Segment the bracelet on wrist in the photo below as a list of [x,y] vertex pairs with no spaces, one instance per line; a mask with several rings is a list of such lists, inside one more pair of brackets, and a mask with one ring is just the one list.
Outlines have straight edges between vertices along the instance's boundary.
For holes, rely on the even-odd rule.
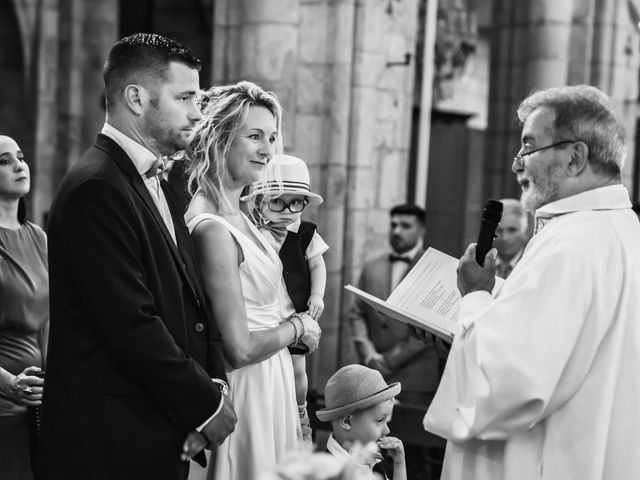
[[300,336],[298,340],[299,342],[304,336],[306,331],[305,326],[303,321],[300,317],[296,317],[300,320],[301,330]]
[[299,341],[298,328],[295,323],[295,318],[298,318],[294,316],[289,318],[286,321],[291,323],[294,329],[294,338],[292,342],[290,343],[291,345],[295,344]]

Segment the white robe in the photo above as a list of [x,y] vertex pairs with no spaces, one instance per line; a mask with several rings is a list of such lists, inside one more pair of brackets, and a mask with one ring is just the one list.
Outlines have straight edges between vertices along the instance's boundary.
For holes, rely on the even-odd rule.
[[522,480],[537,479],[560,480],[640,480],[640,225],[622,185],[599,188],[545,205],[536,214],[537,222],[546,224],[531,240],[523,256],[494,300],[488,292],[474,292],[463,297],[459,332],[454,341],[440,386],[423,422],[426,429],[448,440],[442,480]]

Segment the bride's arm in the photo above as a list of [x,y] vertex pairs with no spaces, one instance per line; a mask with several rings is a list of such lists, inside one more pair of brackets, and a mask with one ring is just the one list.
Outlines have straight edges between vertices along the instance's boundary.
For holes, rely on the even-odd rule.
[[239,266],[241,253],[237,244],[227,229],[216,221],[201,222],[192,233],[197,260],[199,264],[204,288],[210,306],[221,333],[225,358],[233,368],[238,368],[264,360],[291,344],[302,331],[302,320],[294,318],[295,326],[290,322],[285,322],[274,328],[249,332],[245,305],[239,271]]

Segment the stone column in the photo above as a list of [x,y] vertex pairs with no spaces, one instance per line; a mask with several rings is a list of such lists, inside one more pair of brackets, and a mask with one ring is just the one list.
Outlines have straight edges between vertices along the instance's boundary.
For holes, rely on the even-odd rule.
[[315,187],[325,198],[325,203],[314,212],[319,231],[331,249],[324,256],[327,267],[327,285],[325,297],[326,308],[322,318],[323,338],[318,351],[313,355],[309,367],[311,387],[322,392],[327,380],[339,366],[340,347],[341,301],[343,293],[345,256],[349,250],[346,220],[349,197],[348,184],[350,158],[349,157],[353,95],[352,87],[353,75],[355,0],[340,0],[329,2],[325,0],[303,0],[301,7],[300,61],[298,67],[298,99],[296,107],[295,152],[307,161]]
[[[392,206],[407,201],[407,180],[413,99],[415,55],[418,11],[418,1],[392,2],[373,2],[359,0],[357,4],[354,32],[355,36],[348,160],[347,196],[342,278],[342,283],[356,283],[362,267],[366,261],[388,249],[389,210]],[[342,314],[341,333],[342,347],[341,364],[350,363],[356,360],[352,345],[348,341],[348,325],[346,321],[354,297],[345,294],[342,298]],[[412,60],[405,64],[407,53]]]
[[68,169],[94,141],[97,132],[104,121],[104,112],[101,105],[101,98],[103,89],[102,68],[108,51],[116,40],[118,29],[118,0],[43,0],[40,4],[40,33],[37,58],[37,96],[36,155],[39,169],[34,196],[34,218],[39,222],[49,209],[59,183]]
[[[561,2],[550,0],[523,3],[516,0],[494,0],[494,29],[492,38],[490,103],[484,176],[486,197],[519,196],[519,191],[510,169],[512,158],[519,148],[520,129],[515,112],[518,105],[531,91],[558,86],[583,83],[595,85],[611,96],[626,121],[631,139],[635,130],[635,103],[637,95],[638,41],[637,28],[630,20],[626,3],[613,0],[568,0]],[[625,181],[629,182],[631,161],[624,170]]]
[[285,109],[284,122],[284,137],[285,147],[289,146],[295,120],[295,102],[296,64],[298,60],[298,41],[300,0],[274,0],[257,2],[250,0],[222,0],[214,3],[214,29],[212,55],[212,85],[234,83],[241,80],[253,81],[264,88],[276,92]]
[[[615,106],[627,128],[627,144],[628,156],[622,172],[623,183],[632,191],[632,176],[638,174],[634,172],[636,145],[638,110],[637,105],[638,99],[639,41],[637,18],[631,18],[628,3],[609,0],[595,3],[599,8],[596,15],[591,15],[592,44],[590,49],[589,74],[589,83],[599,87],[611,96]],[[636,198],[632,201],[639,202],[640,198]]]
[[55,175],[57,159],[56,153],[57,141],[57,127],[58,113],[56,95],[59,82],[57,74],[58,48],[59,8],[61,3],[57,0],[43,0],[39,5],[39,14],[38,29],[39,33],[35,59],[36,83],[35,102],[37,111],[35,130],[35,158],[38,174],[32,182],[33,202],[32,209],[34,222],[44,225],[44,214],[48,211],[54,191],[54,179],[59,177]]
[[83,25],[83,31],[80,37],[75,39],[81,47],[80,52],[81,62],[79,66],[81,81],[81,90],[82,104],[75,112],[79,119],[78,145],[74,147],[77,154],[82,154],[95,140],[97,132],[101,129],[105,119],[104,99],[104,84],[102,74],[105,61],[109,51],[119,38],[119,0],[84,0],[85,7]]
[[519,136],[520,130],[515,113],[516,106],[530,91],[567,84],[569,65],[569,44],[574,0],[555,2],[548,0],[522,3],[515,0],[494,0],[494,22],[491,53],[490,99],[486,157],[484,174],[486,197],[518,196],[518,189],[511,172],[511,160],[519,148]]
[[37,28],[37,6],[31,1],[21,1],[13,0],[13,2],[1,2],[0,7],[0,43],[2,47],[2,55],[0,55],[0,109],[0,132],[15,139],[23,152],[30,166],[31,176],[31,194],[27,199],[27,205],[31,207],[39,170],[34,144],[34,129],[36,110],[33,100],[35,87],[32,74],[34,70],[32,58],[33,49],[38,35]]

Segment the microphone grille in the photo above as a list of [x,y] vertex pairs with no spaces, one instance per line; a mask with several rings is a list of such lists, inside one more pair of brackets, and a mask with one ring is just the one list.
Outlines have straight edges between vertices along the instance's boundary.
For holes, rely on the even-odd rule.
[[500,221],[502,214],[503,210],[503,206],[502,202],[495,200],[491,199],[486,202],[483,211],[483,216],[489,219],[495,220],[496,221]]

